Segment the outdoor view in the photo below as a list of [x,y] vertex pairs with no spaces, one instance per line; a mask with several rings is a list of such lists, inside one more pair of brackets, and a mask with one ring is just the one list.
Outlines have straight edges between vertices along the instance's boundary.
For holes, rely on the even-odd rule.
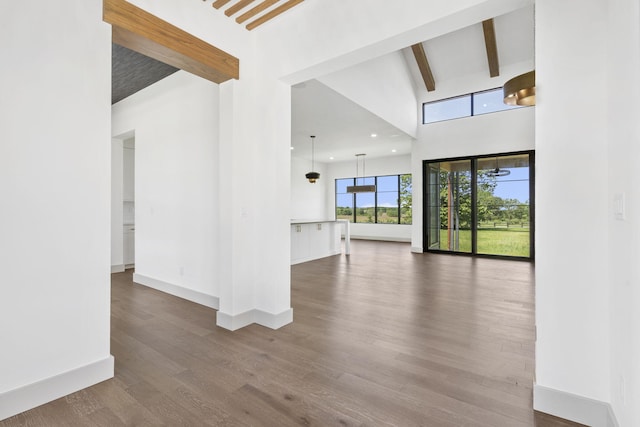
[[[470,159],[428,163],[426,168],[427,194],[427,240],[429,249],[457,252],[526,257],[531,256],[530,232],[529,153],[486,158]],[[475,170],[476,184],[473,190],[473,174]],[[475,191],[475,205],[473,204],[472,191]],[[476,242],[475,252],[473,246],[474,233]],[[475,231],[473,220],[475,216]]]
[[[411,174],[395,175],[358,178],[348,178],[336,180],[336,219],[346,219],[351,222],[364,223],[393,224],[411,224],[412,220]],[[347,193],[347,186],[360,185],[376,185],[376,191],[364,193]]]

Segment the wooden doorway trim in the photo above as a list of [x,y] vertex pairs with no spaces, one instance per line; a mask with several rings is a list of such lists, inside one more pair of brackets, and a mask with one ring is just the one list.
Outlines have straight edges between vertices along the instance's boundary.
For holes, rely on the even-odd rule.
[[103,20],[112,25],[112,42],[167,64],[199,76],[216,83],[221,83],[231,79],[239,79],[239,59],[219,49],[167,22],[123,0],[103,0]]

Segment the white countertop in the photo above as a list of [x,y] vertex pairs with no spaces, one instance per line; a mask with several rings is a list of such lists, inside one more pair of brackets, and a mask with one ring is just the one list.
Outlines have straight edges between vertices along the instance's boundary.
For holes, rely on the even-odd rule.
[[336,220],[324,220],[304,219],[292,219],[291,222],[292,225],[297,224],[316,223],[334,223],[338,221]]

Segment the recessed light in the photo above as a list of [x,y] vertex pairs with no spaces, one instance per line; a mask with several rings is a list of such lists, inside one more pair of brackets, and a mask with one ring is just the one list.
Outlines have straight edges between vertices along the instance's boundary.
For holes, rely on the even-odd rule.
[[332,156],[330,156],[329,159],[332,160],[335,158]]
[[290,150],[294,150],[294,147],[292,146],[291,145]]
[[371,133],[371,137],[373,138],[377,137],[377,134],[375,133]]
[[396,149],[392,149],[391,151],[392,153],[396,153],[398,151]]

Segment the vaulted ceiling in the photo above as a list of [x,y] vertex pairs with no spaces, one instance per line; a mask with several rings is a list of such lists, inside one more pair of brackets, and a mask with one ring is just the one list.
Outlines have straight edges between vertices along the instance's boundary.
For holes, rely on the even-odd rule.
[[[375,61],[396,61],[397,67],[404,67],[414,89],[416,104],[450,97],[481,90],[501,87],[513,74],[513,70],[534,68],[534,16],[533,5],[504,15],[494,17],[492,21],[495,44],[495,61],[499,66],[491,78],[490,57],[487,52],[486,31],[482,22],[420,43],[431,70],[433,88],[429,91],[412,46],[402,49],[400,56],[395,52]],[[404,132],[322,83],[320,79],[292,88],[292,156],[310,159],[310,144],[308,136],[311,132],[316,135],[315,152],[316,161],[335,162],[352,160],[355,153],[367,153],[367,158],[407,154],[411,152],[412,138]],[[379,89],[394,84],[390,75],[389,80],[379,82]],[[478,86],[477,81],[489,82],[489,86]]]
[[[405,75],[413,89],[416,103],[445,98],[483,89],[490,87],[473,87],[479,76],[490,80],[492,87],[501,87],[510,76],[509,72],[524,63],[534,68],[534,19],[533,6],[529,6],[414,45],[377,59],[381,61],[394,61],[406,70]],[[316,135],[316,160],[326,162],[350,160],[356,152],[367,152],[370,157],[406,154],[411,152],[412,137],[342,94],[322,83],[316,80],[293,86],[292,91],[292,156],[310,158],[309,137],[311,133]],[[125,97],[174,72],[176,69],[114,45],[113,56],[113,102],[117,102]],[[303,2],[296,0],[267,0],[256,2],[245,0],[209,0],[212,13],[224,14],[242,25],[254,23],[252,29],[270,20],[269,25],[277,25],[280,19],[287,19],[285,11]],[[389,85],[389,81],[381,80],[378,87]],[[256,22],[262,16],[262,22]]]

